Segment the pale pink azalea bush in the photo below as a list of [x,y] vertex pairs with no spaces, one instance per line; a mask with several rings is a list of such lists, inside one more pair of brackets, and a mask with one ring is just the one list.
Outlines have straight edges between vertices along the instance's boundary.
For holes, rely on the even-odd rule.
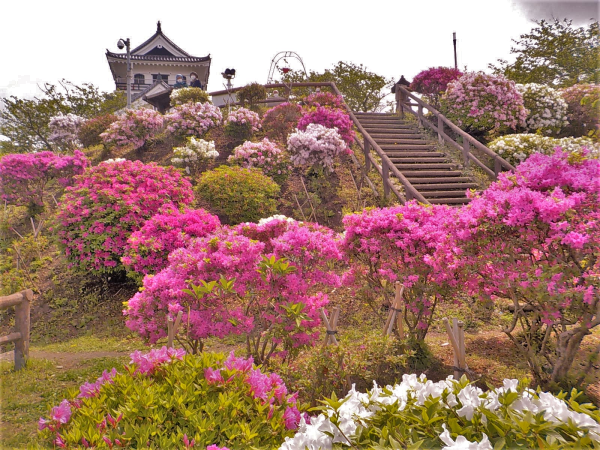
[[268,138],[264,138],[261,142],[253,142],[247,141],[235,148],[233,154],[228,158],[228,162],[239,165],[245,168],[250,168],[254,167],[259,168],[268,176],[281,183],[286,178],[291,169],[286,155],[282,149],[274,142],[270,141]]
[[0,159],[0,198],[10,204],[20,206],[25,206],[29,205],[39,207],[44,206],[44,200],[50,189],[54,189],[55,197],[59,198],[64,188],[73,184],[75,176],[83,173],[89,162],[85,155],[80,150],[75,150],[72,156],[58,154],[48,151],[35,153],[15,154],[8,154]]
[[300,119],[298,123],[298,129],[303,131],[307,130],[308,125],[313,124],[318,124],[328,128],[336,129],[340,136],[348,146],[354,142],[355,138],[352,121],[346,112],[339,109],[332,109],[320,106],[313,110],[306,111]]
[[[598,280],[600,265],[600,210],[599,205],[600,183],[600,160],[586,158],[586,152],[568,153],[557,149],[553,155],[534,154],[518,166],[514,174],[501,174],[497,182],[475,197],[467,207],[461,209],[454,233],[462,252],[461,260],[465,287],[470,293],[490,298],[502,297],[511,300],[515,305],[514,321],[504,330],[527,360],[537,382],[543,386],[565,382],[576,354],[583,340],[600,322],[600,286]],[[515,328],[518,323],[523,329],[523,339],[515,339]],[[526,314],[522,308],[525,304],[533,311]],[[535,336],[543,336],[540,341]]]
[[261,124],[266,136],[270,139],[283,143],[285,143],[289,133],[290,133],[298,126],[298,122],[302,115],[302,109],[300,105],[293,103],[286,102],[268,110],[264,115]]
[[129,237],[121,260],[127,269],[130,276],[139,281],[147,274],[155,274],[166,267],[168,262],[167,257],[174,250],[185,246],[192,238],[203,237],[213,232],[220,224],[219,218],[202,209],[195,210],[189,209],[182,211],[169,204],[145,222],[141,229],[132,233]]
[[346,283],[355,287],[366,302],[378,310],[382,304],[391,304],[394,294],[396,280],[405,286],[403,312],[410,337],[423,341],[430,326],[436,307],[441,302],[450,301],[459,287],[456,275],[459,264],[460,249],[454,244],[451,234],[456,220],[457,210],[444,205],[423,205],[413,201],[401,206],[368,210],[344,217],[345,237],[342,247],[351,264],[350,270],[346,275]]
[[323,167],[326,171],[333,172],[334,159],[340,155],[349,154],[350,150],[336,129],[331,129],[319,124],[312,123],[307,126],[305,131],[297,130],[293,133],[289,135],[287,143],[291,162],[296,166],[304,167],[311,166],[318,166]]
[[194,136],[201,137],[211,129],[221,125],[223,118],[219,107],[214,106],[212,103],[187,103],[177,106],[168,114],[165,117],[167,124],[167,131],[178,136]]
[[343,98],[328,92],[316,92],[309,95],[303,99],[304,109],[310,110],[315,109],[319,107],[323,107],[333,109],[345,110]]
[[261,120],[259,115],[255,112],[242,107],[235,110],[231,111],[227,117],[226,122],[226,126],[235,125],[241,128],[247,128],[249,133],[252,134],[256,132],[260,129],[261,125]]
[[48,124],[50,130],[49,141],[53,142],[61,147],[68,149],[72,148],[78,144],[78,133],[81,126],[85,120],[84,118],[71,113],[65,114],[61,114],[51,117]]
[[131,233],[140,229],[147,220],[159,211],[163,205],[170,203],[177,207],[189,204],[193,201],[193,194],[190,183],[171,167],[160,167],[154,163],[144,164],[139,161],[116,161],[111,163],[103,163],[89,169],[82,175],[77,178],[74,186],[68,188],[59,205],[57,233],[71,266],[97,274],[108,274],[125,270],[120,260],[127,241]]
[[[242,224],[232,229],[225,227],[206,237],[194,240],[185,247],[172,252],[169,257],[169,265],[155,276],[144,278],[144,289],[130,300],[124,313],[127,318],[126,325],[153,343],[166,335],[166,316],[182,312],[185,335],[198,343],[188,343],[195,349],[202,349],[202,340],[210,336],[222,337],[232,334],[246,334],[249,354],[262,363],[278,352],[288,352],[313,343],[319,337],[319,308],[328,304],[327,295],[316,290],[326,290],[340,285],[340,280],[330,266],[341,258],[337,245],[337,237],[331,230],[315,225],[303,225],[285,222],[276,234],[263,233],[260,225]],[[202,296],[191,290],[192,285],[202,287]],[[264,236],[263,242],[245,236]],[[207,284],[212,282],[214,286],[207,288]]]
[[142,108],[137,110],[131,109],[125,110],[123,114],[106,129],[100,136],[105,144],[109,145],[113,145],[119,148],[129,147],[130,146],[134,149],[139,149],[143,147],[149,139],[163,128],[164,124],[164,117],[158,112],[148,108]]
[[480,72],[469,72],[447,85],[447,89],[441,100],[442,106],[446,116],[466,132],[500,134],[524,126],[528,111],[524,107],[522,94],[516,89],[515,83],[502,76],[490,75]]

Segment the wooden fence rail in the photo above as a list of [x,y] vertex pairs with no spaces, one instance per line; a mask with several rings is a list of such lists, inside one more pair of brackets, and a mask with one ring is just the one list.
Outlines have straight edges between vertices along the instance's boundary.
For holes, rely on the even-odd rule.
[[0,310],[6,309],[15,306],[15,331],[5,336],[0,337],[0,344],[5,344],[14,342],[15,346],[14,351],[14,356],[15,370],[19,370],[25,367],[29,354],[30,324],[30,304],[33,299],[33,291],[29,289],[7,296],[0,297]]
[[[492,179],[496,179],[499,172],[503,170],[512,170],[516,169],[512,165],[486,146],[458,127],[437,110],[414,95],[404,87],[397,85],[400,92],[397,109],[402,117],[406,111],[416,116],[418,121],[421,126],[425,125],[437,133],[439,143],[445,141],[454,148],[462,152],[464,165],[467,166],[472,162],[478,166]],[[493,170],[486,165],[471,152],[472,146],[493,160]],[[447,134],[444,128],[446,126],[462,139],[462,143],[458,142]],[[427,109],[433,116],[435,124],[430,121],[424,114],[423,109]],[[412,110],[412,106],[417,107],[417,111]]]

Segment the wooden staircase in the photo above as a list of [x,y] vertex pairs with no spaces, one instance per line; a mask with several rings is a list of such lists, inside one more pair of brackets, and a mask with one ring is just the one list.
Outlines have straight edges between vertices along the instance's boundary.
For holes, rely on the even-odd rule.
[[477,184],[469,177],[464,176],[457,164],[453,163],[444,153],[436,151],[436,146],[426,140],[414,123],[402,120],[396,115],[389,113],[369,113],[353,112],[356,118],[364,129],[386,154],[394,165],[401,173],[426,200],[433,204],[461,205],[470,202],[465,193],[467,189],[478,188]]

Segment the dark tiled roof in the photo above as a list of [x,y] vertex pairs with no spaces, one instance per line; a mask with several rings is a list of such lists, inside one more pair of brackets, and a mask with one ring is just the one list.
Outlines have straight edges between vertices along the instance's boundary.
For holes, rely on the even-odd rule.
[[[184,57],[166,56],[160,55],[131,55],[131,60],[161,61],[170,62],[202,62],[211,60],[210,56],[200,57],[194,57],[192,56]],[[119,59],[126,60],[127,58],[126,54],[114,53],[107,50],[106,55],[107,57],[111,57]]]
[[149,43],[155,38],[159,36],[163,37],[164,39],[176,49],[183,54],[189,57],[190,55],[170,40],[162,31],[160,21],[157,24],[157,30],[154,35],[153,35],[147,40],[143,43],[131,51],[132,54],[137,52]]
[[146,88],[142,91],[132,95],[131,101],[133,102],[138,99],[145,95],[152,89],[156,86],[160,84],[162,84],[167,88],[169,89],[165,90],[169,92],[172,90],[172,87],[170,86],[162,80],[156,80],[155,82]]

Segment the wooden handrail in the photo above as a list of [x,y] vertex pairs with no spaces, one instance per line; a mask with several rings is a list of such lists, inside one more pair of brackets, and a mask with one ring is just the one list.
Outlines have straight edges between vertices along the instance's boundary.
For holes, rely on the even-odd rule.
[[[437,132],[440,143],[444,140],[463,152],[463,159],[466,166],[472,161],[485,171],[488,176],[493,179],[497,178],[498,173],[503,169],[508,170],[513,170],[516,168],[496,153],[464,131],[457,126],[432,106],[424,102],[402,86],[397,85],[406,100],[405,102],[399,101],[399,106],[402,112],[406,110],[416,116],[420,123],[426,125],[433,130]],[[475,147],[486,155],[492,158],[494,162],[494,170],[490,169],[484,164],[474,155],[469,151],[471,146]],[[462,138],[463,142],[462,145],[457,142],[445,133],[443,129],[444,125],[448,126],[452,131]],[[426,108],[438,120],[436,125],[423,116],[423,108]],[[409,98],[415,101],[417,105],[407,102]],[[418,112],[412,110],[412,106],[418,106]]]
[[0,344],[4,344],[14,342],[15,344],[14,352],[15,370],[19,370],[25,366],[29,355],[30,321],[30,304],[33,299],[33,291],[29,289],[7,296],[0,297],[0,310],[15,306],[15,331],[5,336],[0,336]]

